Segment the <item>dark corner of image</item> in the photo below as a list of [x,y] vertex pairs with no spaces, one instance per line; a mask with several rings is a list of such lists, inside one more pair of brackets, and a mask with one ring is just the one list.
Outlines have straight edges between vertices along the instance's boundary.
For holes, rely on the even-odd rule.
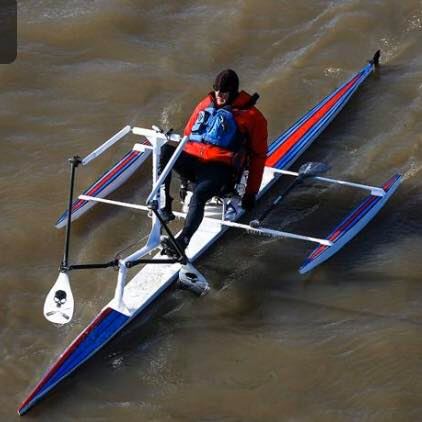
[[10,64],[14,62],[17,56],[17,0],[0,0],[0,64]]

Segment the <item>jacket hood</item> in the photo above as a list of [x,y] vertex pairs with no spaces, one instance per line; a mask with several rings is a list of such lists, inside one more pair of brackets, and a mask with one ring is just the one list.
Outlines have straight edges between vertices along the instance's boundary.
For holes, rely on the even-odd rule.
[[[238,94],[234,99],[232,103],[228,104],[232,106],[233,108],[240,109],[248,108],[254,105],[255,104],[250,104],[253,99],[253,96],[242,90]],[[214,103],[215,103],[215,96],[214,92],[210,92],[209,95]]]

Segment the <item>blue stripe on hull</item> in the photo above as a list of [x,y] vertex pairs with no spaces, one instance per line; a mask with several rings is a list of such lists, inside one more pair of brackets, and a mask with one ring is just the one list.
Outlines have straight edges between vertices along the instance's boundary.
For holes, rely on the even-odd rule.
[[[356,91],[372,71],[372,65],[367,65],[364,70],[361,71],[361,76],[352,89],[345,94],[328,113],[311,128],[300,141],[295,144],[276,164],[274,167],[278,169],[287,169],[310,145],[322,132],[331,122],[347,103],[351,97]],[[320,107],[316,107],[306,114],[305,118],[302,118],[289,129],[270,146],[277,143],[277,148],[281,146],[297,128],[309,118],[341,90],[348,83],[354,78],[351,78],[333,93],[324,99]],[[276,148],[270,148],[267,155],[269,156],[274,152]]]
[[[143,312],[148,303],[139,308],[134,316],[130,318],[109,308],[109,314],[102,317],[102,313],[92,322],[64,352],[57,362],[46,374],[17,411],[22,415],[37,401],[103,346],[128,323],[130,319]],[[287,153],[277,164],[285,167],[291,164],[310,144],[341,109],[353,93],[370,72],[373,67],[369,65],[361,70],[362,78],[350,92],[338,102],[342,104],[333,106],[335,109],[331,114],[331,110],[326,113],[330,117],[325,116],[299,140],[292,150]],[[296,130],[345,86],[347,82],[326,97],[273,142],[269,148],[269,155],[277,150],[288,138]],[[157,291],[155,296],[151,298],[151,302],[160,295],[161,291]],[[356,77],[359,73],[349,80],[349,82]]]
[[119,332],[128,321],[129,317],[110,308],[106,308],[76,339],[63,353],[55,364],[48,370],[39,383],[18,410],[18,414],[23,414],[57,384],[71,373],[111,339],[115,334]]
[[344,218],[331,232],[326,238],[334,243],[330,246],[320,245],[312,251],[301,266],[299,272],[303,274],[311,270],[329,258],[360,232],[366,225],[381,209],[397,188],[401,181],[401,175],[397,174],[392,177],[385,183],[383,187],[386,193],[384,197],[369,195]]
[[[101,193],[112,183],[125,172],[139,161],[139,159],[143,158],[142,153],[136,155],[123,167],[105,183],[91,196],[101,197]],[[106,171],[100,178],[85,190],[82,194],[85,195],[89,195],[91,190],[97,185],[101,183],[103,179],[107,177],[113,170],[116,167],[128,157],[133,152],[131,151],[127,154],[118,162],[111,168]],[[72,214],[80,210],[90,202],[88,201],[76,199],[72,205]],[[59,218],[56,222],[56,226],[60,225],[67,219],[68,213],[66,210]],[[80,203],[82,204],[75,209],[75,207]]]

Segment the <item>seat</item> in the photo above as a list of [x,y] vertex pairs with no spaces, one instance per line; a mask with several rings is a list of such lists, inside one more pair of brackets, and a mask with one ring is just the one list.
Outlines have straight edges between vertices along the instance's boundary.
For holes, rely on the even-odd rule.
[[[247,175],[247,171],[244,171],[241,176],[237,181],[235,180],[223,186],[218,195],[210,199],[207,203],[205,209],[205,216],[208,217],[217,218],[231,221],[235,219],[240,211],[244,211],[241,207],[241,200],[246,187]],[[183,207],[183,212],[187,212],[195,183],[189,181],[186,179],[181,179],[181,184],[179,194]]]

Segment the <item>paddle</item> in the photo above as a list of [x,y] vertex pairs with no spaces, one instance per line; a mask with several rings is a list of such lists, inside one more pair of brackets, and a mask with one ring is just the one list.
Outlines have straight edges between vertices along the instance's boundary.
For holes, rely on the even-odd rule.
[[300,184],[307,178],[315,177],[327,171],[329,167],[325,164],[320,162],[309,162],[300,166],[297,178],[275,199],[261,214],[257,219],[252,220],[249,224],[252,228],[256,228],[260,227],[263,221],[275,208],[280,202],[283,199],[297,186]]
[[51,322],[59,324],[64,324],[70,322],[73,315],[74,305],[74,301],[70,286],[69,278],[66,272],[61,271],[54,285],[49,292],[44,303],[44,317]]
[[63,260],[60,267],[60,273],[55,283],[47,295],[44,305],[44,317],[51,322],[59,324],[65,324],[71,321],[74,309],[74,300],[70,285],[69,277],[67,273],[68,269],[68,262],[70,242],[71,224],[72,210],[73,196],[76,168],[82,161],[78,155],[68,160],[71,168],[70,185],[68,203],[68,211]]

